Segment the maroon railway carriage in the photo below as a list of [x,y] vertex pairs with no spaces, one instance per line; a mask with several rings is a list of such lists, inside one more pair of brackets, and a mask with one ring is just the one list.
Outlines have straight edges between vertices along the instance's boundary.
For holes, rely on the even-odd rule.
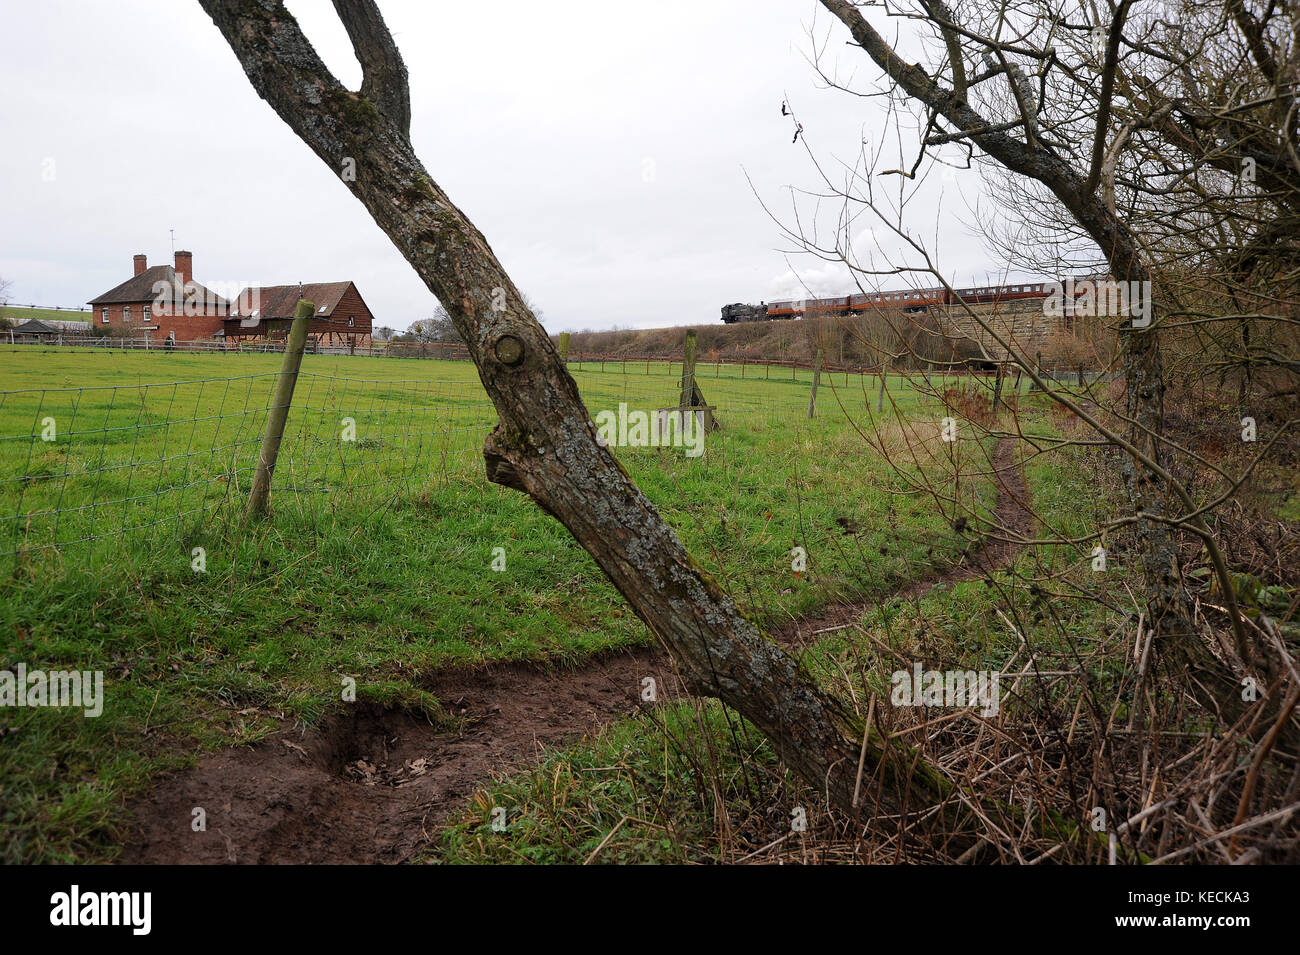
[[933,306],[959,303],[980,304],[1047,297],[1055,287],[1050,281],[952,289],[936,288],[858,294],[840,297],[779,301],[767,303],[767,318],[772,319],[797,318],[811,311],[846,314],[877,308],[895,308],[904,311],[921,311]]

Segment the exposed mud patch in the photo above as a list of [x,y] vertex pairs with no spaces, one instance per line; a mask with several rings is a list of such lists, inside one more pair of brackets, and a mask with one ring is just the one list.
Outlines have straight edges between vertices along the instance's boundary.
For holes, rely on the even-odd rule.
[[[648,650],[607,655],[576,670],[510,664],[469,671],[444,671],[431,678],[428,686],[462,725],[452,733],[422,718],[361,703],[335,714],[313,729],[289,728],[261,745],[228,749],[205,758],[194,768],[159,778],[151,792],[129,807],[137,823],[122,858],[128,863],[373,863],[406,861],[429,842],[437,825],[496,771],[527,765],[544,747],[568,740],[638,707],[643,676],[655,676],[660,699],[672,698],[676,684],[663,654]],[[194,808],[206,810],[206,831],[191,830]]]

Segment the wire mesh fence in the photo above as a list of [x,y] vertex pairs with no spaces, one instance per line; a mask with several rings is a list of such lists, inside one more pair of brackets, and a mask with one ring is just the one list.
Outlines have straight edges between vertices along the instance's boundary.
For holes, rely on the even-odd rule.
[[[101,352],[141,352],[161,355],[194,353],[223,355],[232,358],[248,354],[282,354],[286,346],[283,338],[230,339],[212,338],[193,340],[173,340],[168,338],[96,333],[92,330],[76,329],[49,329],[41,331],[24,331],[20,326],[0,330],[0,344],[25,353],[90,350]],[[463,344],[451,342],[403,342],[375,341],[368,337],[344,343],[333,342],[314,335],[307,347],[307,353],[375,357],[414,358],[445,360],[468,360],[468,352]]]
[[200,518],[224,500],[250,448],[258,446],[257,420],[264,417],[266,397],[273,375],[250,376],[138,385],[8,391],[0,393],[0,522],[2,554],[82,543],[174,521]]
[[[0,390],[0,558],[59,552],[79,545],[144,533],[182,532],[229,522],[239,514],[257,465],[277,372],[146,383]],[[342,376],[304,370],[299,377],[274,474],[273,495],[279,500],[385,492],[408,493],[439,482],[484,483],[481,455],[484,436],[496,423],[496,412],[469,363],[437,365],[438,378],[383,379]],[[695,374],[723,428],[752,432],[772,424],[798,421],[807,402],[808,374],[780,380],[745,379],[701,366]],[[640,412],[648,418],[679,405],[682,388],[681,363],[672,374],[634,374],[645,366],[625,363],[600,369],[570,366],[594,421],[604,413],[623,422]],[[619,441],[615,452],[624,457],[665,452],[649,442]]]

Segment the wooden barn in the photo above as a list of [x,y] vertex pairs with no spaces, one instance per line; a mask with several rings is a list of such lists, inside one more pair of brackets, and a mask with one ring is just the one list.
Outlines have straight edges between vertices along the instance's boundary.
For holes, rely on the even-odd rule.
[[308,330],[309,341],[320,347],[369,347],[374,317],[352,281],[245,288],[233,303],[230,315],[223,323],[226,341],[280,339],[286,337],[299,299],[311,301],[316,308]]

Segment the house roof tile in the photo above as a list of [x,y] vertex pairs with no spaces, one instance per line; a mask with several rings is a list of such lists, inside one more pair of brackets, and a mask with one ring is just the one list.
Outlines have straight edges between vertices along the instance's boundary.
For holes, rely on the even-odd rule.
[[227,305],[227,301],[196,281],[182,283],[174,268],[168,264],[148,268],[112,289],[89,301],[91,305],[149,303],[157,299],[163,291],[158,288],[158,282],[170,287],[170,292],[174,301],[183,301],[194,295],[200,296],[206,301],[221,306]]
[[[236,307],[242,309],[255,308],[257,319],[291,319],[300,298],[312,302],[315,308],[313,317],[318,319],[330,317],[343,296],[352,285],[350,281],[264,287],[249,287],[241,291],[236,302]],[[240,315],[245,318],[254,316]]]

